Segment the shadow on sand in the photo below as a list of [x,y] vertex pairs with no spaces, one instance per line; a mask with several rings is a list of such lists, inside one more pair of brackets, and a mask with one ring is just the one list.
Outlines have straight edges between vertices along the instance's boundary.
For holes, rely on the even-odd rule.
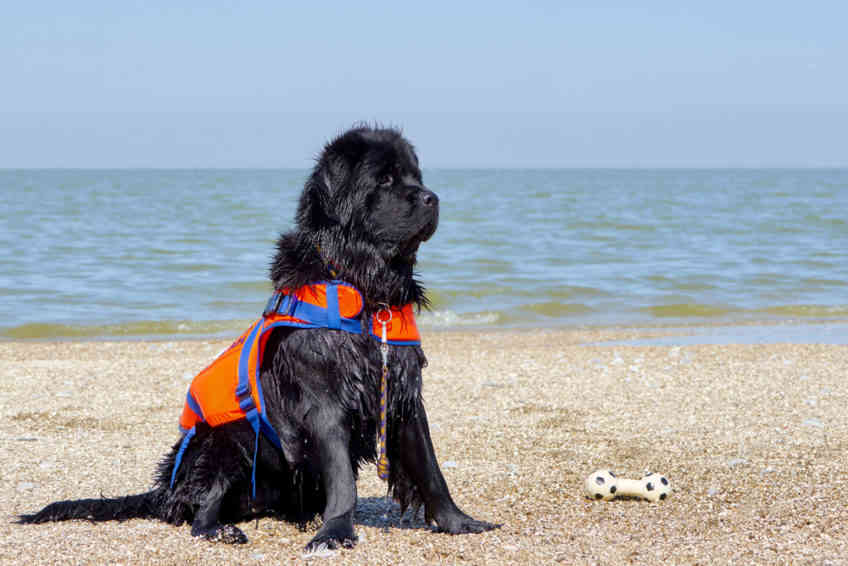
[[407,509],[405,514],[401,515],[400,506],[386,497],[364,497],[357,500],[354,522],[356,525],[389,529],[432,529],[424,520],[423,506],[414,516],[412,509]]

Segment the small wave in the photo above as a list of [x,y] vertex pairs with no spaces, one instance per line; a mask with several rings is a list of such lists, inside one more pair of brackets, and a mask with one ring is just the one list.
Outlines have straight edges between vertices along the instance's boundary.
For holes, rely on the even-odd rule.
[[690,318],[688,317],[704,318],[725,316],[734,312],[734,309],[719,306],[694,303],[681,303],[679,304],[657,305],[646,307],[641,310],[657,318]]
[[756,311],[757,312],[765,313],[782,317],[841,317],[848,316],[848,305],[835,306],[815,305],[783,305],[764,308]]
[[526,308],[536,313],[546,317],[557,318],[571,315],[591,313],[593,309],[580,303],[565,303],[551,301],[527,305]]
[[718,285],[704,280],[700,280],[696,277],[691,277],[686,279],[682,279],[660,274],[652,274],[644,277],[644,280],[649,281],[654,285],[661,288],[679,291],[710,291],[718,288]]
[[625,223],[598,219],[600,220],[583,220],[574,222],[569,226],[573,229],[587,229],[595,232],[608,230],[615,232],[619,231],[632,232],[654,232],[657,230],[656,226],[644,224]]
[[561,285],[554,288],[549,288],[539,285],[531,286],[519,280],[505,280],[501,283],[458,289],[432,289],[428,291],[428,296],[431,302],[436,308],[447,307],[464,302],[470,298],[477,299],[487,299],[493,297],[507,297],[511,300],[517,297],[530,300],[556,300],[573,299],[577,297],[603,297],[611,295],[602,289],[586,286],[573,285],[569,286]]
[[843,280],[820,278],[806,278],[801,280],[801,283],[806,286],[815,287],[841,287],[848,286],[848,281]]
[[819,228],[822,227],[832,229],[838,232],[848,232],[848,222],[842,218],[833,216],[828,216],[813,214],[811,214],[804,217],[804,221],[807,225]]
[[418,316],[417,321],[422,327],[443,328],[490,325],[498,323],[501,318],[501,314],[494,312],[484,312],[465,314],[461,314],[448,310],[436,310],[438,311],[423,312]]
[[254,281],[241,281],[228,283],[227,286],[233,289],[241,291],[254,291],[263,293],[263,294],[272,292],[272,286],[269,280],[258,280]]
[[215,336],[232,332],[237,334],[249,325],[250,321],[233,320],[215,321],[167,321],[140,321],[101,325],[77,325],[38,323],[30,323],[0,330],[0,336],[9,339],[18,340],[41,339],[84,338],[127,337],[138,338],[148,336],[162,337],[167,336]]
[[258,310],[256,301],[222,300],[214,300],[207,303],[208,307],[213,307],[217,310],[224,309],[228,309],[233,312],[249,312]]
[[196,263],[171,263],[169,264],[163,264],[161,268],[162,270],[170,272],[190,273],[203,272],[209,272],[219,270],[221,269],[221,265],[216,264]]

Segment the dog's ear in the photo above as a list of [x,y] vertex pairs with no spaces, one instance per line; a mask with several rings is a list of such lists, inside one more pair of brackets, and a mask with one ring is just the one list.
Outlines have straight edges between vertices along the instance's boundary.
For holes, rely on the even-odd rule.
[[364,130],[360,128],[347,131],[326,145],[311,175],[306,184],[300,201],[297,215],[298,223],[302,228],[314,231],[341,223],[342,211],[338,209],[340,201],[340,193],[350,182],[355,165],[360,162],[368,147],[363,135]]
[[304,186],[297,212],[297,222],[301,227],[310,231],[317,231],[331,226],[340,222],[339,216],[336,210],[336,192],[345,181],[347,174],[345,170],[344,163],[339,160],[329,159],[326,153],[318,163]]

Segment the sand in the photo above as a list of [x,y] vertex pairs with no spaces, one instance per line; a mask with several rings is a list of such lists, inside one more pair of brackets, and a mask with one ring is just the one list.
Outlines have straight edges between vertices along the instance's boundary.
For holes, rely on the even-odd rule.
[[[799,344],[650,346],[597,345],[598,340],[637,337],[643,330],[611,329],[472,333],[428,333],[424,337],[430,365],[425,371],[425,394],[435,446],[456,502],[471,516],[503,524],[499,530],[479,535],[452,536],[433,533],[420,521],[400,525],[395,506],[385,520],[384,488],[371,465],[361,470],[357,523],[358,547],[309,559],[315,563],[355,564],[848,564],[848,397],[843,386],[848,375],[848,346]],[[241,524],[251,542],[236,547],[193,540],[187,526],[175,527],[151,520],[93,524],[81,521],[29,526],[12,524],[13,517],[57,499],[123,495],[147,490],[156,463],[177,437],[177,422],[188,381],[228,343],[224,341],[108,342],[0,343],[0,564],[255,564],[304,563],[303,547],[315,532],[273,519]],[[639,477],[646,469],[666,473],[675,491],[660,504],[633,500],[599,502],[583,499],[582,482],[591,471],[608,466],[622,476]]]

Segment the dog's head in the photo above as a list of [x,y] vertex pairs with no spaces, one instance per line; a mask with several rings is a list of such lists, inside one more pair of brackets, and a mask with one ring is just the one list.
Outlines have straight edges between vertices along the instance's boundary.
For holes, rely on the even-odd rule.
[[360,243],[367,242],[375,247],[386,261],[405,260],[413,263],[418,246],[432,236],[438,224],[439,200],[436,194],[425,187],[414,149],[396,130],[359,127],[348,131],[327,144],[317,163],[301,197],[297,217],[298,227],[303,231],[350,239]]
[[341,278],[357,286],[366,296],[366,301],[399,304],[410,302],[426,304],[423,290],[415,280],[413,270],[419,245],[433,235],[438,225],[439,198],[425,187],[414,149],[397,130],[363,126],[349,130],[327,144],[318,159],[301,195],[296,216],[296,229],[282,236],[278,242],[278,252],[271,267],[271,276],[277,288],[294,288],[328,278]]

